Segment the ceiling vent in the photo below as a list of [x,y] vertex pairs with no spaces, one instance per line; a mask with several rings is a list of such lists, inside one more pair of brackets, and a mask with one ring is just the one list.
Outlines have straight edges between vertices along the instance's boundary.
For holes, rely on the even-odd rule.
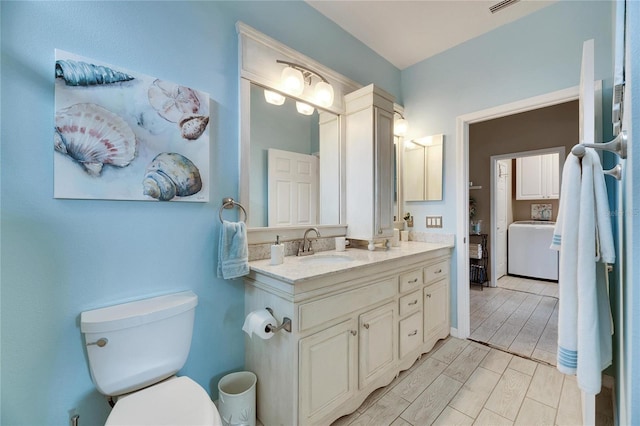
[[495,13],[505,8],[514,4],[520,0],[503,0],[490,7],[489,9],[491,13]]

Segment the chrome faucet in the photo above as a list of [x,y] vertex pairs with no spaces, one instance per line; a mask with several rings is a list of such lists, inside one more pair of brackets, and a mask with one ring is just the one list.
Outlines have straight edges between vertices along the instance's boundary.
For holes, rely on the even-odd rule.
[[311,255],[315,253],[312,247],[312,242],[307,237],[309,232],[313,230],[316,234],[316,238],[321,236],[317,228],[313,227],[314,228],[309,228],[305,231],[302,242],[300,242],[297,253],[297,256],[302,256]]

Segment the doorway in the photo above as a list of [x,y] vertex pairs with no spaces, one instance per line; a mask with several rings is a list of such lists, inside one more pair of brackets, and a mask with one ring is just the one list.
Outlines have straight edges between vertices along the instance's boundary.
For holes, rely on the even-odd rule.
[[[491,189],[490,194],[490,228],[489,233],[490,239],[489,246],[490,270],[495,271],[490,278],[490,287],[496,287],[499,279],[508,274],[507,262],[508,244],[508,227],[515,221],[540,219],[533,216],[530,205],[546,205],[538,203],[552,203],[553,210],[549,211],[549,216],[542,219],[553,221],[558,209],[558,195],[553,199],[544,200],[541,196],[530,196],[531,202],[523,201],[518,201],[514,193],[519,192],[514,187],[518,180],[515,176],[517,169],[513,163],[518,159],[537,158],[551,154],[557,154],[556,161],[553,162],[554,172],[547,170],[543,173],[555,176],[562,176],[562,169],[565,161],[566,151],[565,145],[557,147],[495,155],[490,156]],[[523,179],[533,178],[527,173],[523,173]],[[559,179],[556,184],[559,189]]]
[[[574,87],[530,98],[460,116],[456,120],[456,180],[457,194],[456,205],[461,207],[457,209],[457,228],[455,257],[456,261],[456,280],[455,303],[457,326],[451,330],[452,335],[461,338],[468,338],[470,334],[470,305],[469,270],[467,260],[469,249],[469,211],[463,207],[468,205],[469,193],[469,131],[470,125],[493,119],[521,113],[576,100],[579,98],[579,87]],[[602,82],[597,80],[595,85],[596,127],[596,134],[602,129],[601,116],[601,106]]]

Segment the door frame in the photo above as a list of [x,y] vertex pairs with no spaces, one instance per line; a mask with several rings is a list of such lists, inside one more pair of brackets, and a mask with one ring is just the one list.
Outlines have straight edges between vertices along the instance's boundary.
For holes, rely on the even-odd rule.
[[[491,233],[489,239],[490,247],[490,262],[491,268],[490,287],[497,287],[496,271],[497,269],[496,245],[497,233],[496,206],[497,200],[495,194],[497,185],[497,181],[495,177],[497,162],[501,160],[512,159],[537,155],[541,155],[559,153],[559,175],[561,177],[566,155],[566,146],[555,147],[511,153],[490,156],[490,225]],[[512,167],[512,173],[516,172]]]
[[457,214],[456,251],[457,287],[456,291],[457,299],[457,328],[452,330],[452,336],[465,339],[470,336],[470,300],[469,287],[468,248],[469,223],[468,208],[463,208],[468,205],[469,191],[469,125],[480,122],[563,103],[579,99],[579,86],[569,88],[470,113],[456,117],[456,162]]

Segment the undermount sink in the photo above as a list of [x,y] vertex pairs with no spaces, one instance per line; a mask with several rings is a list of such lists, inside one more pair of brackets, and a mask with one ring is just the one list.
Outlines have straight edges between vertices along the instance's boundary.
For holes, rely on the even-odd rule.
[[347,255],[329,254],[311,255],[300,259],[300,262],[307,264],[327,264],[346,263],[354,261],[355,259]]

